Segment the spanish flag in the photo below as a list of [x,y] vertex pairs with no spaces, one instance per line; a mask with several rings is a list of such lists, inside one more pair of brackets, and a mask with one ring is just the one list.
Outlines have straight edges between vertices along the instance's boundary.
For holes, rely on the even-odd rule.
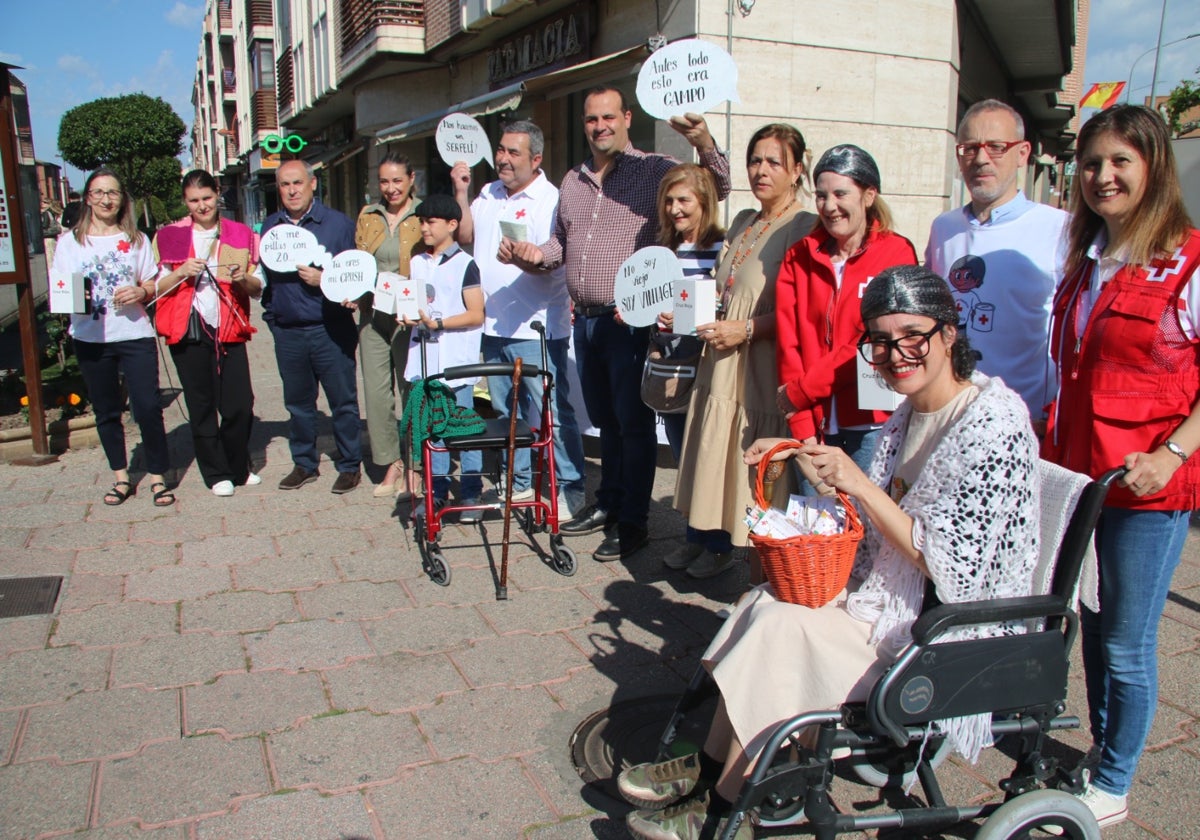
[[1116,103],[1126,84],[1125,82],[1109,82],[1107,83],[1097,83],[1092,86],[1080,101],[1080,107],[1087,107],[1101,109],[1105,109]]

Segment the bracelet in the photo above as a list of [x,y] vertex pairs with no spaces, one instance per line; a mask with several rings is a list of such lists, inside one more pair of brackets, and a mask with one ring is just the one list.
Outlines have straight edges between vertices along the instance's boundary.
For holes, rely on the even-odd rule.
[[437,318],[436,321],[437,329],[440,331],[444,331],[445,327],[444,328],[444,323],[442,318]]
[[752,342],[754,331],[754,323],[753,318],[748,318],[745,325],[746,341],[748,343]]
[[1172,440],[1167,440],[1163,445],[1167,450],[1179,457],[1182,462],[1186,463],[1189,457],[1181,447]]

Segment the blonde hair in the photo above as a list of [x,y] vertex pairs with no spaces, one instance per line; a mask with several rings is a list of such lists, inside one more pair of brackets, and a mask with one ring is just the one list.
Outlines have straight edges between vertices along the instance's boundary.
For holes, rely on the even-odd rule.
[[717,221],[718,209],[717,187],[713,176],[709,170],[692,163],[684,163],[674,167],[665,174],[660,183],[657,196],[659,224],[659,245],[675,250],[682,242],[682,237],[674,228],[666,209],[666,196],[668,191],[677,184],[685,184],[696,196],[701,209],[701,215],[695,244],[701,248],[706,248],[723,238],[723,231]]

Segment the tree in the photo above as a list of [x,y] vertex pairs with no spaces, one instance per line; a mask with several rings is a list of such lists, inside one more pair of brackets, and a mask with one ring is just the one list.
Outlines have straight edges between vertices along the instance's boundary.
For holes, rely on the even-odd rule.
[[157,195],[167,201],[178,191],[179,163],[174,162],[173,187],[170,195],[158,195],[163,186],[164,158],[173,160],[181,151],[186,125],[164,99],[139,93],[116,97],[98,99],[71,109],[63,115],[59,128],[58,145],[64,161],[86,172],[105,165],[115,171],[134,198],[142,198]]
[[[1200,106],[1200,84],[1194,79],[1181,81],[1179,85],[1171,91],[1166,102],[1167,114],[1172,132],[1176,135],[1184,133],[1196,127],[1196,120],[1190,121],[1188,125],[1183,125],[1183,117],[1192,109]],[[1200,75],[1200,66],[1195,70]]]

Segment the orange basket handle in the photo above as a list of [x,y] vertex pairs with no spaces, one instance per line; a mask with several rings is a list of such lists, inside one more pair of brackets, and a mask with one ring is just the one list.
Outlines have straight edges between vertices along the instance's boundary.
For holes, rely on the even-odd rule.
[[[765,496],[764,483],[769,466],[773,463],[772,458],[778,453],[791,450],[798,450],[802,448],[802,444],[793,440],[785,440],[773,447],[760,461],[757,466],[754,491],[757,505],[765,510],[770,505]],[[863,529],[859,513],[848,495],[839,490],[837,496],[846,512],[846,518],[845,533],[861,533]]]

